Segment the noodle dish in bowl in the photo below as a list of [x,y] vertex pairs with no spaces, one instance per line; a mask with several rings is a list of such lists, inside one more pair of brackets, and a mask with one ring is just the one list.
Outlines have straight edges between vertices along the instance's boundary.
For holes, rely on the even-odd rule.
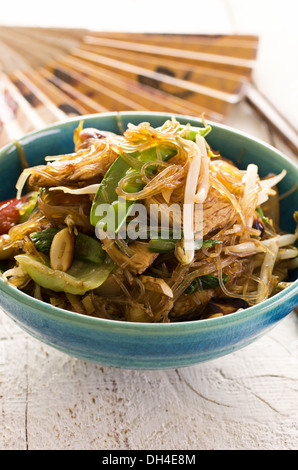
[[[27,136],[2,150],[0,165],[6,159],[10,198],[1,198],[0,219],[1,306],[22,327],[43,341],[77,357],[117,367],[152,369],[184,366],[218,357],[248,344],[290,313],[297,303],[298,232],[297,167],[271,147],[225,126],[186,116],[170,116],[160,113],[109,113],[73,119]],[[18,171],[7,168],[7,157],[11,162]]]

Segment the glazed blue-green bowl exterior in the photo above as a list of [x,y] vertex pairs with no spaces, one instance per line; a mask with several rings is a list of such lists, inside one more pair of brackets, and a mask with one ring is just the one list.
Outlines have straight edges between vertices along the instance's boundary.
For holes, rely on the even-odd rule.
[[[298,284],[297,271],[292,274],[293,285],[260,304],[224,317],[179,323],[159,324],[130,323],[100,319],[69,312],[52,306],[30,297],[0,280],[0,306],[20,327],[37,339],[61,351],[78,358],[113,367],[131,369],[162,369],[183,367],[217,358],[244,347],[265,334],[293,310],[298,302]],[[238,131],[212,122],[212,130],[207,139],[212,148],[220,151],[222,155],[236,162],[240,168],[246,168],[248,163],[258,164],[260,176],[264,176],[271,172],[278,173],[283,169],[287,169],[287,175],[279,185],[280,193],[285,193],[298,182],[298,169],[296,165],[279,152],[270,146]],[[75,118],[66,122],[53,125],[43,130],[31,133],[20,140],[31,166],[43,163],[45,156],[73,152],[73,132],[82,118]],[[158,127],[173,116],[162,113],[144,113],[124,112],[84,116],[84,127],[93,127],[118,133],[126,129],[128,123],[138,124],[144,121],[149,122],[154,127]],[[0,201],[16,195],[15,185],[21,169],[16,148],[13,143],[0,150],[0,172],[1,178]],[[281,199],[281,229],[294,233],[295,227],[293,212],[298,209],[298,190]],[[184,124],[189,122],[193,125],[202,126],[201,120],[192,117],[175,115],[178,121]]]

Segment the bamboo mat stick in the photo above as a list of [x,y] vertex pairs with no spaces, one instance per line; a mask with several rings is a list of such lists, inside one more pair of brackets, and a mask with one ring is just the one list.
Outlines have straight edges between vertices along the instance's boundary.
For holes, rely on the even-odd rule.
[[45,122],[50,124],[57,121],[66,119],[66,114],[61,110],[41,91],[39,87],[34,84],[22,71],[17,71],[10,76],[10,77],[23,95],[36,110]]
[[135,33],[131,34],[126,32],[99,32],[93,31],[88,34],[94,37],[102,37],[110,39],[123,40],[133,42],[144,43],[153,45],[198,51],[217,53],[217,54],[237,56],[248,59],[255,59],[259,40],[257,35],[241,35],[243,34],[231,35],[201,34],[160,33]]
[[1,113],[0,118],[1,122],[0,123],[0,148],[22,137],[24,134],[23,130],[17,119],[12,115],[8,116],[3,122],[3,113],[6,113],[6,110],[2,101],[1,94],[0,90],[0,101]]
[[0,72],[2,71],[4,73],[9,74],[13,71],[27,67],[28,63],[26,59],[20,54],[6,44],[0,40],[0,58],[1,56],[0,65]]
[[[150,54],[143,55],[142,53],[125,51],[125,62],[134,65],[146,68],[156,72],[164,73],[171,76],[196,83],[211,89],[222,91],[234,95],[241,94],[243,86],[247,83],[249,78],[245,75],[239,75],[228,72],[201,66],[180,62],[167,58]],[[82,49],[118,60],[123,60],[123,50],[84,44]]]
[[137,52],[153,54],[157,56],[172,57],[176,60],[182,59],[183,60],[209,63],[224,66],[228,66],[228,68],[234,67],[243,73],[250,73],[255,64],[255,59],[245,59],[237,57],[214,54],[184,49],[180,49],[135,42],[124,41],[98,37],[86,36],[83,43],[88,44],[103,46],[125,50],[129,50]]
[[129,95],[122,95],[113,90],[109,87],[103,85],[86,76],[86,75],[76,70],[72,69],[66,65],[62,65],[54,62],[48,64],[47,69],[54,75],[70,84],[86,96],[91,97],[107,109],[118,111],[130,110],[141,111],[147,110],[137,102],[130,99]]
[[61,47],[57,46],[56,47],[50,46],[45,43],[41,37],[39,41],[37,39],[16,34],[13,30],[7,30],[3,31],[0,27],[0,40],[14,50],[14,52],[26,58],[27,63],[32,66],[37,67],[51,59],[54,59],[57,55],[61,53]]
[[74,101],[80,105],[85,107],[87,109],[87,113],[96,113],[107,112],[108,110],[107,108],[96,102],[96,101],[80,92],[73,86],[65,82],[61,79],[52,74],[45,69],[39,69],[38,73],[44,78],[61,90],[66,94],[71,97]]
[[2,104],[0,108],[0,120],[3,121],[3,126],[0,132],[0,145],[2,146],[23,136],[27,133],[44,127],[45,123],[43,120],[30,105],[15,86],[3,72],[0,76],[0,92]]
[[15,101],[18,106],[18,108],[22,113],[26,119],[30,128],[38,129],[44,126],[44,122],[43,120],[30,105],[26,100],[20,93],[17,88],[3,72],[0,76],[0,80],[2,84],[5,88],[11,95]]
[[79,55],[97,63],[109,65],[108,66],[117,68],[120,70],[125,70],[136,74],[145,76],[149,78],[153,78],[160,81],[176,87],[189,90],[197,94],[202,94],[207,96],[211,99],[216,99],[219,101],[230,103],[235,103],[239,101],[239,97],[219,90],[215,90],[190,81],[180,79],[156,72],[150,70],[142,67],[131,65],[121,61],[112,59],[108,57],[82,50],[75,50],[72,55]]
[[70,117],[75,116],[81,115],[88,114],[88,110],[83,106],[74,101],[73,99],[53,84],[43,77],[36,71],[30,68],[28,68],[22,72],[31,79],[30,80],[38,86],[53,102],[57,107]]
[[139,111],[163,111],[173,114],[204,115],[207,120],[222,121],[234,105],[245,96],[250,105],[254,101],[247,91],[250,86],[252,71],[256,61],[258,38],[253,35],[213,35],[109,32],[97,32],[80,29],[24,27],[0,27],[0,55],[2,50],[5,58],[4,66],[10,62],[10,68],[19,60],[20,67],[10,72],[10,78],[19,94],[35,114],[46,124],[75,115],[112,111],[134,110]]
[[[238,36],[234,36],[232,44],[226,45],[224,49],[213,44],[213,39],[208,36],[199,36],[191,41],[189,35],[169,35],[170,39],[163,40],[167,35],[157,37],[153,34],[145,35],[143,39],[139,40],[139,34],[128,34],[124,35],[121,42],[122,47],[115,47],[116,43],[110,42],[110,46],[97,39],[101,39],[104,34],[98,33],[93,33],[93,35],[84,37],[81,46],[86,45],[96,47],[104,47],[111,50],[125,51],[127,53],[143,54],[141,46],[136,51],[131,45],[136,43],[159,47],[164,46],[171,50],[180,50],[194,52],[204,52],[208,51],[215,56],[229,56],[237,60],[237,56],[251,60],[254,65],[257,55],[257,51],[258,41],[256,37],[249,47],[245,48],[239,47],[238,43],[239,41]],[[226,72],[227,76],[234,76],[239,79],[247,76],[246,69],[244,71],[241,69],[237,71],[231,66],[223,69],[217,67],[217,62],[213,62],[198,60],[188,60],[186,64],[190,65],[199,64],[200,67],[206,69],[211,73],[222,73]],[[170,59],[170,56],[146,52],[144,55],[147,56],[151,55],[156,58],[161,57]],[[172,53],[172,59],[177,63],[182,63],[179,59],[184,59],[185,54],[181,54],[177,57]],[[94,36],[97,40],[91,40]],[[254,68],[249,67],[250,71]],[[126,43],[128,46],[126,49]]]
[[193,102],[205,108],[208,108],[220,114],[226,114],[233,104],[239,101],[239,97],[225,93],[221,93],[188,81],[175,78],[159,73],[151,71],[142,67],[135,66],[116,60],[79,49],[75,49],[72,53],[73,56],[81,58],[85,60],[108,68],[126,74],[128,76],[138,80],[139,76],[145,77],[152,81],[165,83],[172,86],[178,90],[187,90],[191,92],[191,98]]
[[[13,34],[20,39],[20,38],[24,38],[35,43],[35,48],[41,42],[48,47],[49,47],[58,51],[58,53],[68,53],[72,48],[76,47],[81,44],[83,37],[87,34],[87,30],[74,29],[50,28],[42,27],[44,28],[22,27],[13,27]],[[7,27],[0,27],[0,31],[2,30],[5,35],[7,31],[11,31],[11,28]]]
[[69,40],[77,42],[81,42],[83,37],[91,32],[89,29],[83,28],[56,27],[50,27],[44,26],[40,27],[36,26],[11,26],[1,25],[1,30],[6,31],[11,31],[11,30],[33,36],[35,33],[38,37],[42,36],[57,38],[61,41]]
[[92,64],[76,58],[67,56],[60,59],[52,66],[58,68],[61,66],[65,67],[69,70],[77,70],[99,83],[103,83],[119,93],[133,97],[134,100],[139,102],[146,110],[170,112],[171,113],[195,115],[200,116],[204,111],[207,118],[218,121],[222,120],[223,116],[206,108],[199,107],[191,101],[185,100],[147,85],[138,83],[137,81],[120,75],[121,74],[104,69],[97,65]]

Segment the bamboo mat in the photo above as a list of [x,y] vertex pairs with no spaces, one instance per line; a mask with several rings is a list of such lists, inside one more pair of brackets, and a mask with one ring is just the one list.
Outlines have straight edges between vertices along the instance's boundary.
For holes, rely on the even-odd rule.
[[[22,28],[0,27],[0,147],[26,133],[72,116],[113,111],[154,111],[199,116],[204,112],[205,118],[221,123],[236,103],[248,97],[251,89],[253,72],[256,62],[258,46],[258,37],[251,35],[213,35],[94,32],[83,30],[40,28]],[[251,104],[261,112],[260,100],[250,93]]]

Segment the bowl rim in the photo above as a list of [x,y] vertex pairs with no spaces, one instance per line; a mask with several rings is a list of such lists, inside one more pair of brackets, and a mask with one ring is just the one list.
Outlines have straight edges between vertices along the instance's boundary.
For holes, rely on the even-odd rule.
[[[59,308],[35,298],[34,298],[12,286],[9,285],[0,277],[0,290],[5,292],[8,296],[13,298],[19,303],[35,309],[46,315],[62,320],[71,321],[86,327],[111,328],[124,329],[127,331],[143,330],[149,332],[159,330],[163,333],[175,332],[178,328],[179,333],[184,332],[195,331],[194,328],[204,330],[213,327],[224,328],[228,325],[235,323],[239,321],[249,320],[282,305],[298,295],[298,279],[294,281],[292,285],[280,292],[260,303],[249,307],[243,310],[219,317],[180,322],[156,323],[127,322],[119,320],[112,320],[89,316]],[[195,121],[199,124],[202,122],[201,118],[189,115],[171,113],[143,111],[118,111],[113,112],[97,113],[72,117],[26,134],[17,140],[26,144],[26,140],[30,140],[47,131],[54,129],[62,129],[72,124],[82,121],[90,121],[100,118],[115,117],[120,131],[119,120],[121,125],[121,116],[128,118],[130,117],[147,117],[146,123],[150,117],[165,117],[165,119],[176,118],[179,122],[179,119]],[[298,165],[279,150],[258,138],[253,137],[248,133],[231,127],[224,124],[208,120],[208,124],[215,128],[219,128],[225,131],[245,138],[267,149],[292,166],[298,174]],[[15,147],[14,141],[0,148],[0,161],[11,148]]]
[[112,320],[89,316],[59,308],[30,296],[14,287],[7,284],[4,280],[0,278],[0,289],[23,306],[35,309],[41,314],[54,318],[60,321],[65,321],[70,324],[76,323],[87,328],[90,326],[101,329],[102,327],[107,328],[124,329],[128,332],[138,330],[152,331],[161,330],[161,333],[175,333],[178,329],[179,333],[200,330],[207,330],[214,327],[220,328],[224,328],[240,321],[249,321],[266,313],[290,300],[298,294],[298,279],[295,283],[295,288],[291,286],[259,304],[251,306],[243,310],[219,317],[181,322],[155,323],[127,322],[119,320]]

